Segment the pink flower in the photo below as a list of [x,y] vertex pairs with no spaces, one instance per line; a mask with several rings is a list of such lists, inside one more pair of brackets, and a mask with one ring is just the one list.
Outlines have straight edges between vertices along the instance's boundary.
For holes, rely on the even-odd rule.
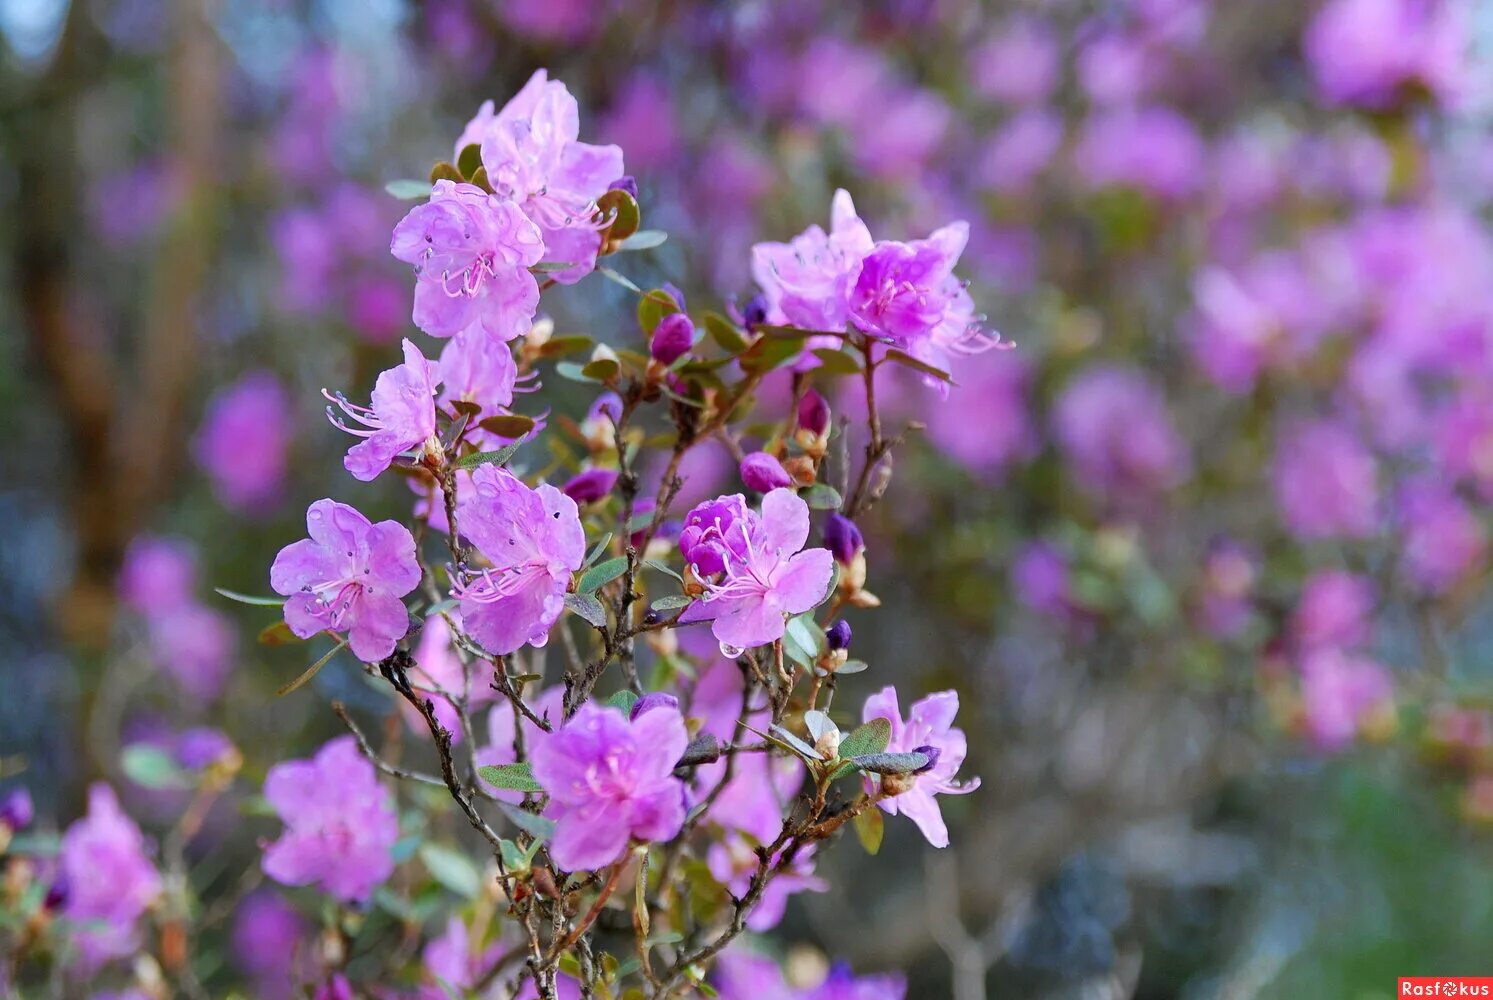
[[1277,443],[1274,470],[1274,485],[1277,504],[1288,529],[1299,539],[1366,536],[1376,528],[1378,507],[1377,462],[1356,434],[1341,424],[1328,419],[1294,425],[1283,432]]
[[[809,511],[806,503],[789,489],[774,489],[763,498],[761,515],[749,511],[729,523],[719,522],[709,528],[719,534],[725,574],[721,582],[709,585],[705,596],[685,611],[681,622],[712,621],[712,632],[721,644],[723,652],[767,644],[782,637],[786,627],[785,618],[811,609],[825,597],[833,575],[833,559],[828,549],[818,548],[801,551],[809,535]],[[713,503],[737,500],[741,497],[721,498]]]
[[1317,572],[1306,581],[1292,617],[1291,630],[1295,641],[1302,650],[1354,647],[1366,642],[1370,636],[1374,597],[1373,587],[1368,579],[1344,571],[1326,570]]
[[473,638],[495,656],[510,653],[525,645],[543,646],[564,605],[563,599],[572,575],[585,558],[585,540],[575,501],[548,483],[532,490],[506,470],[486,464],[473,472],[474,496],[463,502],[458,512],[458,527],[492,566],[473,573],[453,586],[452,594],[460,600],[464,626]]
[[443,180],[435,182],[430,201],[412,209],[394,229],[390,253],[414,267],[417,278],[412,320],[420,329],[433,336],[448,337],[474,326],[503,342],[521,336],[530,328],[539,303],[538,283],[528,268],[539,262],[546,249],[539,230],[514,203],[489,194],[474,185]]
[[1413,87],[1422,86],[1444,104],[1457,95],[1466,79],[1466,56],[1471,43],[1468,5],[1457,0],[1334,0],[1324,5],[1308,28],[1303,43],[1320,94],[1326,103],[1380,109],[1392,106]]
[[307,639],[322,631],[347,632],[352,653],[370,663],[391,655],[396,642],[408,632],[409,617],[401,598],[417,586],[422,575],[416,561],[414,539],[404,526],[391,520],[373,524],[353,507],[325,498],[312,504],[307,511],[308,538],[282,548],[271,569],[271,584],[276,592],[289,597],[284,608],[285,621],[297,636]]
[[73,823],[62,836],[58,877],[68,888],[62,912],[73,925],[82,971],[90,973],[108,960],[132,955],[139,945],[138,920],[159,897],[162,889],[161,877],[147,855],[145,840],[137,825],[121,811],[113,789],[98,782],[89,788],[87,816]]
[[197,570],[195,548],[188,542],[180,538],[143,535],[134,539],[127,548],[118,581],[120,597],[126,604],[147,617],[151,617],[173,611],[192,602]]
[[737,947],[723,954],[716,964],[714,978],[721,1000],[903,1000],[906,996],[906,981],[899,973],[856,977],[844,962],[833,963],[824,978],[814,985],[800,988],[789,985],[774,960]]
[[568,871],[599,869],[616,861],[632,838],[647,841],[667,841],[680,832],[685,816],[685,788],[671,773],[689,743],[684,721],[677,708],[659,705],[630,720],[617,711],[588,702],[531,753],[534,777],[551,796],[547,813],[558,825],[549,849],[557,865]]
[[1482,521],[1456,494],[1433,480],[1423,479],[1405,483],[1397,499],[1403,534],[1403,558],[1406,571],[1414,585],[1428,593],[1443,593],[1465,579],[1484,562],[1487,546],[1487,533]]
[[[892,815],[902,814],[913,820],[931,845],[941,848],[949,845],[948,833],[935,797],[941,794],[967,794],[979,788],[979,778],[962,783],[955,782],[954,776],[964,761],[967,749],[964,731],[952,726],[959,704],[957,692],[947,691],[930,695],[913,704],[905,724],[901,717],[895,688],[887,686],[867,700],[863,709],[863,723],[879,717],[890,721],[892,730],[887,752],[931,752],[932,766],[925,772],[914,775],[911,789],[879,802],[880,808]],[[874,787],[872,779],[867,779],[868,790]]]
[[1332,649],[1310,654],[1301,666],[1301,690],[1306,724],[1309,735],[1318,748],[1330,752],[1342,750],[1350,744],[1364,724],[1379,715],[1387,714],[1393,707],[1393,681],[1383,666],[1371,660]]
[[216,609],[204,606],[194,600],[148,619],[152,653],[159,666],[177,682],[187,694],[199,701],[208,701],[218,696],[231,668],[237,632],[228,616]]
[[261,513],[280,499],[287,466],[287,455],[293,433],[289,395],[278,378],[267,370],[248,374],[216,396],[209,405],[193,447],[195,459],[212,481],[215,493],[224,505],[243,513]]
[[255,993],[267,1000],[290,1000],[295,980],[296,954],[308,929],[295,909],[274,890],[261,890],[248,897],[236,910],[231,938],[231,947],[234,963],[254,980]]
[[752,274],[767,300],[768,322],[792,325],[811,330],[844,331],[849,319],[849,293],[859,275],[862,261],[873,247],[868,229],[857,215],[850,194],[837,189],[832,202],[830,234],[814,224],[789,243],[763,242],[752,247]]
[[1092,188],[1119,187],[1133,188],[1163,200],[1179,200],[1195,192],[1202,175],[1206,148],[1187,119],[1166,107],[1127,108],[1097,113],[1085,123],[1073,155],[1075,163],[1084,181]]
[[438,401],[447,408],[457,401],[476,403],[481,409],[484,417],[505,413],[513,401],[517,376],[517,367],[507,342],[488,336],[479,328],[473,327],[456,333],[447,343],[440,356],[439,375],[443,388]]
[[542,230],[545,261],[575,265],[549,275],[561,283],[572,284],[592,271],[601,245],[596,201],[625,171],[620,147],[578,142],[579,114],[577,102],[562,82],[549,80],[545,69],[539,69],[502,110],[494,114],[492,102],[486,102],[464,132],[460,143],[481,142],[482,162],[498,198],[515,203]]
[[395,870],[392,848],[399,835],[398,818],[392,795],[379,781],[373,765],[362,756],[353,737],[344,735],[325,744],[311,760],[290,760],[273,765],[265,778],[264,795],[286,826],[280,838],[266,848],[262,862],[265,873],[286,885],[318,884],[326,892],[342,900],[362,901]]
[[500,950],[497,946],[474,952],[471,939],[472,933],[457,915],[448,917],[444,932],[430,941],[423,950],[422,957],[426,972],[438,984],[419,993],[420,1000],[446,1000],[452,995],[470,991],[485,976],[499,956]]
[[435,437],[436,421],[434,397],[440,378],[438,366],[428,361],[412,342],[405,338],[403,342],[404,363],[381,373],[376,380],[371,407],[357,406],[340,394],[326,396],[362,427],[352,427],[338,417],[330,405],[326,410],[334,426],[364,440],[350,448],[344,460],[344,467],[360,481],[371,481],[388,468],[399,454],[424,446]]
[[1082,490],[1118,502],[1134,502],[1179,485],[1188,475],[1189,463],[1184,444],[1173,425],[1160,389],[1145,375],[1126,367],[1100,366],[1082,373],[1064,388],[1054,406],[1054,430],[1059,443]]

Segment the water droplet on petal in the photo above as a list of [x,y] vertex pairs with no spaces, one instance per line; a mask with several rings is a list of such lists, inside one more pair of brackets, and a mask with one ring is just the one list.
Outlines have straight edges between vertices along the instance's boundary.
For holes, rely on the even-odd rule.
[[742,648],[733,646],[724,642],[719,642],[719,649],[722,656],[728,659],[735,659],[741,656],[745,650]]

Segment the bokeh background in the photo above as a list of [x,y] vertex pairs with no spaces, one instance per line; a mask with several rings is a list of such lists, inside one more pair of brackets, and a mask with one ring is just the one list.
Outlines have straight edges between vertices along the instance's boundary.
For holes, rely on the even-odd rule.
[[[945,805],[955,846],[934,853],[901,821],[873,860],[849,843],[821,856],[832,892],[797,896],[779,936],[873,970],[906,969],[912,997],[1389,996],[1397,974],[1487,974],[1493,928],[1493,622],[1486,579],[1487,501],[1493,494],[1492,5],[1444,0],[990,2],[895,0],[715,3],[704,0],[271,0],[0,0],[0,484],[0,790],[30,788],[42,837],[78,817],[89,781],[108,779],[148,832],[160,837],[182,805],[123,766],[128,746],[176,747],[194,726],[222,730],[245,758],[235,790],[216,805],[188,870],[211,926],[204,979],[210,995],[253,994],[254,961],[234,945],[268,821],[253,801],[265,769],[337,733],[330,697],[377,718],[392,706],[349,662],[334,661],[306,691],[275,699],[305,653],[255,643],[272,613],[222,602],[212,586],[263,594],[273,552],[299,534],[306,503],[329,494],[378,516],[407,517],[411,497],[397,483],[355,484],[340,469],[345,439],[321,418],[320,387],[366,387],[409,330],[410,275],[387,254],[388,232],[405,210],[383,184],[425,174],[485,98],[501,102],[543,65],[581,98],[583,139],[621,144],[648,224],[669,242],[616,265],[644,287],[670,280],[704,308],[750,297],[749,246],[824,222],[833,189],[848,187],[877,237],[917,237],[955,217],[972,224],[960,274],[1015,350],[971,359],[946,403],[911,382],[885,386],[894,413],[926,426],[898,456],[894,487],[864,527],[880,612],[855,618],[856,652],[905,694],[955,686],[981,791]],[[163,609],[121,592],[120,570],[140,538],[172,538],[197,561],[190,599]],[[639,340],[628,292],[595,277],[544,301],[558,328],[622,344]],[[685,501],[736,485],[729,457],[704,453],[691,470]],[[578,419],[590,400],[577,385],[547,386],[544,403]]]

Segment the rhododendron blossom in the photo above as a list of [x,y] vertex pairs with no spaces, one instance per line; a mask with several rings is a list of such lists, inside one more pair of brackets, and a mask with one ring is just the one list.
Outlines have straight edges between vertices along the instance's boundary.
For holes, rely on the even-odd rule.
[[327,409],[329,418],[335,426],[363,440],[349,450],[344,460],[345,467],[357,480],[370,481],[389,468],[395,458],[407,451],[428,446],[435,447],[436,415],[434,397],[440,378],[438,365],[428,361],[414,344],[406,338],[403,342],[404,363],[381,373],[376,380],[371,407],[357,406],[340,394],[326,396],[346,415],[362,427],[351,426],[337,416],[332,406]]
[[579,569],[585,555],[585,540],[575,501],[548,483],[532,490],[506,470],[486,464],[472,474],[474,493],[458,510],[458,527],[490,564],[454,583],[452,594],[460,600],[465,629],[488,651],[501,656],[526,645],[543,646],[564,605],[563,599],[573,571]]
[[262,867],[271,878],[288,885],[320,884],[327,893],[344,900],[363,901],[394,869],[391,849],[398,836],[398,819],[392,795],[380,782],[373,766],[362,755],[353,737],[344,735],[325,744],[311,760],[292,760],[277,764],[266,774],[264,796],[287,827],[280,837],[266,848]]
[[567,722],[532,751],[533,774],[551,796],[549,814],[558,824],[549,851],[559,867],[571,871],[601,868],[618,859],[630,840],[661,841],[674,837],[685,818],[685,787],[672,773],[689,740],[679,709],[663,706],[643,712],[631,720],[614,710],[587,703]]
[[[901,717],[896,690],[889,686],[867,699],[863,711],[863,722],[885,717],[891,724],[891,736],[887,748],[888,752],[920,752],[929,755],[930,763],[927,769],[914,775],[911,787],[879,800],[880,807],[891,815],[901,814],[911,818],[933,847],[947,847],[950,839],[935,797],[941,794],[967,794],[979,788],[980,778],[959,782],[954,777],[964,762],[967,748],[965,733],[952,725],[959,706],[958,692],[946,691],[930,695],[914,703],[905,722]],[[890,792],[882,778],[882,794]],[[876,783],[868,777],[868,789]]]
[[409,628],[409,616],[401,599],[419,584],[421,573],[415,558],[414,540],[407,528],[394,521],[371,522],[353,507],[325,498],[312,504],[307,513],[308,538],[282,548],[271,569],[271,583],[276,592],[288,597],[283,611],[286,623],[296,635],[307,639],[322,631],[346,632],[352,652],[365,661],[378,661],[389,655]]
[[[707,586],[705,596],[687,609],[681,622],[711,621],[713,633],[725,650],[755,647],[782,638],[788,617],[814,608],[825,597],[834,574],[833,559],[827,548],[802,549],[809,532],[809,506],[789,489],[776,489],[764,496],[761,515],[746,509],[743,517],[736,514],[718,515],[705,525],[694,547],[706,549],[723,564],[723,579]],[[742,498],[738,496],[712,502],[735,510]],[[710,510],[709,504],[695,510]]]
[[139,942],[139,919],[162,895],[162,879],[146,852],[146,842],[138,826],[122,812],[116,795],[109,786],[98,782],[89,788],[87,815],[70,826],[62,837],[57,876],[67,888],[63,913],[75,927],[74,934],[82,970],[92,970],[112,959],[130,955]]

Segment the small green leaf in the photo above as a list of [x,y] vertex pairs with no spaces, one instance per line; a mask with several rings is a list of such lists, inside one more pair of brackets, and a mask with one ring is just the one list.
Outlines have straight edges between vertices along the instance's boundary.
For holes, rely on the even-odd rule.
[[539,840],[546,840],[554,836],[555,822],[505,802],[496,803],[499,809],[515,826]]
[[214,588],[215,592],[221,596],[239,603],[255,606],[280,607],[284,605],[286,599],[282,597],[261,596],[249,595],[221,588]]
[[651,604],[650,609],[655,612],[672,612],[688,606],[693,603],[693,599],[684,595],[670,595],[659,598]]
[[564,595],[565,607],[595,628],[605,628],[607,624],[607,617],[605,609],[597,599],[590,594],[573,593]]
[[806,613],[789,620],[785,632],[785,652],[796,662],[806,666],[812,666],[824,652],[827,646],[827,639],[823,630],[814,620],[811,613]]
[[928,375],[950,384],[955,384],[950,374],[932,365],[922,361],[898,349],[893,348],[886,351],[885,359]]
[[620,242],[615,247],[615,251],[640,251],[654,248],[661,245],[667,241],[668,237],[667,233],[661,230],[639,230]]
[[606,549],[610,542],[613,536],[613,532],[608,532],[591,550],[586,557],[582,564],[582,570],[592,565]]
[[771,737],[788,746],[796,753],[808,760],[822,762],[823,758],[816,749],[782,726],[774,724],[770,728]]
[[505,838],[499,840],[499,848],[504,869],[509,872],[523,872],[529,869],[531,857],[512,841]]
[[884,832],[884,822],[881,809],[877,807],[870,807],[857,814],[852,823],[858,840],[868,854],[876,856],[882,843]]
[[620,364],[616,358],[601,357],[588,361],[581,369],[581,374],[587,379],[602,382],[607,382],[615,379],[620,372]]
[[660,289],[653,289],[644,294],[637,307],[638,322],[645,334],[651,337],[664,316],[680,312],[678,304],[669,293]]
[[139,743],[128,746],[123,750],[120,761],[123,772],[133,782],[145,788],[157,790],[189,787],[190,781],[175,760],[166,750],[150,744]]
[[862,369],[855,356],[843,350],[822,347],[813,349],[811,353],[820,360],[821,364],[815,371],[828,375],[856,375],[862,373]]
[[763,336],[748,351],[741,355],[739,360],[743,370],[752,373],[763,373],[784,365],[795,358],[801,353],[805,340],[800,337],[776,336]]
[[531,765],[525,762],[500,765],[486,765],[478,768],[478,774],[487,783],[497,788],[532,793],[540,793],[545,790],[533,777]]
[[495,193],[485,167],[479,166],[470,177],[470,183],[489,194]]
[[591,337],[581,334],[567,334],[550,337],[539,349],[540,357],[550,357],[590,350],[594,347],[595,342]]
[[585,374],[583,365],[569,361],[561,361],[556,364],[555,370],[558,375],[569,380],[584,383],[591,383],[596,380]]
[[479,422],[478,426],[482,429],[503,438],[515,439],[520,438],[532,431],[536,425],[534,418],[519,414],[501,414],[485,418]]
[[468,899],[475,899],[481,892],[481,874],[473,862],[464,855],[452,849],[436,843],[427,841],[421,845],[417,853],[422,863],[433,878],[454,893]]
[[477,143],[469,143],[460,150],[456,161],[456,165],[462,177],[470,179],[482,165],[481,146]]
[[749,349],[753,340],[727,318],[715,312],[707,312],[704,317],[704,321],[707,333],[719,346],[733,356]]
[[632,709],[639,699],[636,693],[626,688],[615,693],[605,700],[604,704],[620,711],[625,715],[629,715]]
[[300,643],[305,641],[293,633],[284,621],[278,621],[266,626],[258,633],[257,641],[262,645],[273,646],[290,645]]
[[401,179],[388,182],[385,186],[386,192],[397,199],[404,200],[413,200],[426,198],[430,195],[432,186],[430,182],[413,179]]
[[810,735],[816,742],[826,733],[832,731],[838,731],[838,727],[833,723],[828,715],[823,712],[815,710],[809,710],[804,713],[804,724]]
[[682,583],[684,582],[682,576],[676,571],[667,565],[654,559],[647,559],[643,561],[643,565],[654,570],[665,574]]
[[842,740],[839,750],[841,758],[845,759],[884,752],[889,742],[891,734],[891,724],[886,718],[877,717],[858,727]]
[[637,294],[642,294],[642,289],[630,279],[620,273],[609,267],[603,266],[598,266],[597,270],[606,278]]
[[857,659],[850,659],[844,664],[838,667],[835,671],[836,674],[853,674],[865,671],[869,667],[865,661]]
[[293,680],[277,690],[277,696],[284,696],[296,690],[312,679],[334,656],[338,652],[347,645],[347,639],[342,639],[324,655],[312,664],[301,674]]
[[503,465],[514,455],[523,442],[519,441],[494,451],[481,452],[469,455],[456,462],[459,469],[472,469],[489,464]]
[[641,221],[641,211],[636,201],[628,192],[613,188],[597,199],[597,207],[603,218],[613,217],[604,235],[603,248],[612,248],[626,240],[638,231]]
[[600,563],[585,572],[578,583],[575,591],[579,594],[592,594],[603,586],[626,573],[629,561],[627,556],[617,556]]
[[449,180],[456,183],[462,183],[465,179],[458,168],[449,162],[442,160],[434,163],[429,173],[429,180],[432,187],[438,180]]
[[928,756],[920,752],[911,752],[889,753],[883,752],[854,756],[849,758],[858,768],[864,771],[880,774],[909,774],[927,766],[929,761]]
[[811,509],[822,510],[838,510],[841,506],[843,501],[841,496],[835,488],[823,483],[815,483],[802,493],[801,497]]

